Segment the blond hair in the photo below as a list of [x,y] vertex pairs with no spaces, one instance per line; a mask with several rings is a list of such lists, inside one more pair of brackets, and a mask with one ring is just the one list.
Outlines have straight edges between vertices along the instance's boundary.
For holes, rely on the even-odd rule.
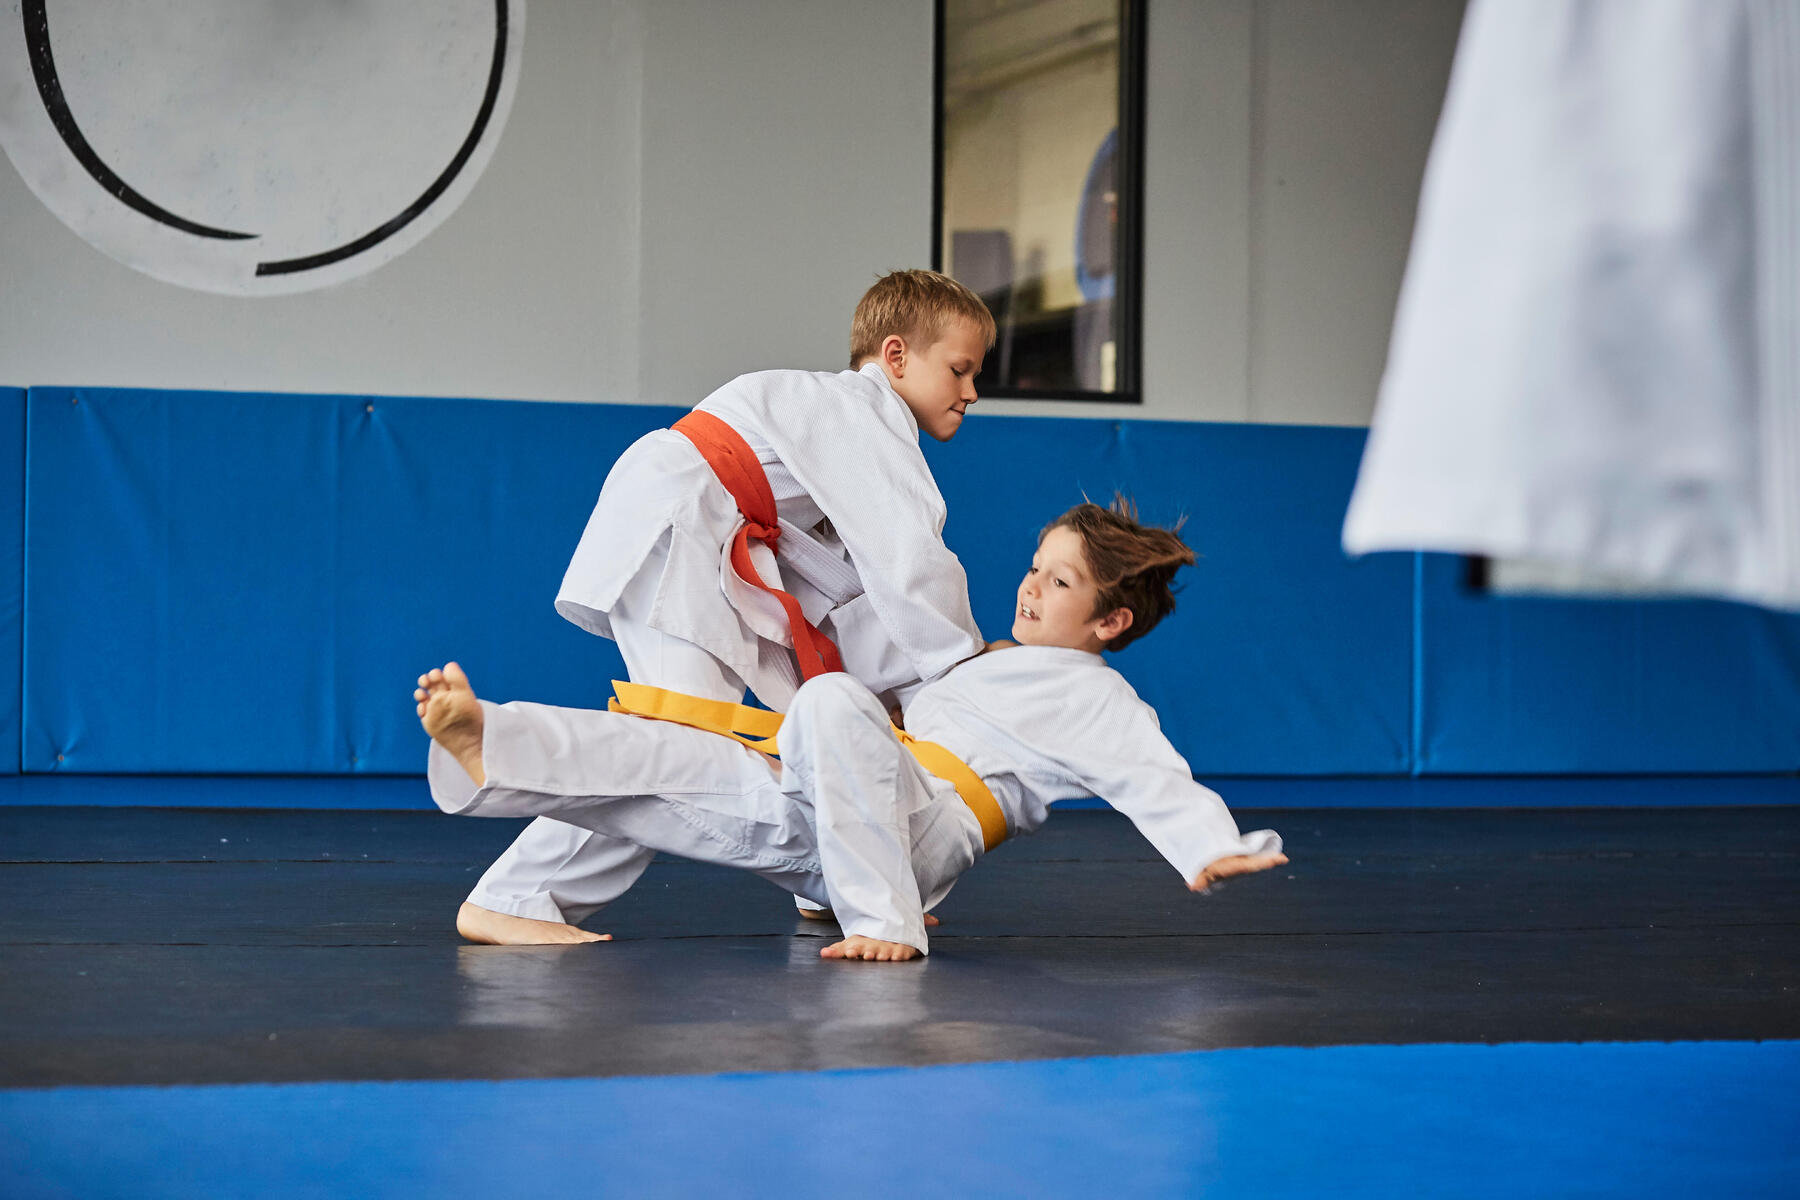
[[1038,541],[1055,528],[1068,528],[1081,538],[1088,571],[1099,591],[1091,620],[1123,607],[1134,615],[1129,627],[1106,642],[1105,648],[1116,651],[1147,634],[1176,606],[1171,582],[1179,567],[1194,564],[1195,554],[1179,536],[1180,521],[1173,530],[1140,523],[1134,502],[1118,493],[1107,508],[1088,502],[1071,509],[1046,526]]
[[937,342],[953,319],[966,319],[978,327],[988,348],[994,345],[996,334],[994,318],[981,298],[963,284],[939,272],[918,269],[896,271],[880,276],[859,301],[853,317],[849,357],[853,369],[879,357],[881,344],[890,335],[900,335],[916,353]]

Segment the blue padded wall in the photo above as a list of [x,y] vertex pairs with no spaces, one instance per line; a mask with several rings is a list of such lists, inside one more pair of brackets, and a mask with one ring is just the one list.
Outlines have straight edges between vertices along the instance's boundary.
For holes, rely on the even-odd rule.
[[21,679],[23,604],[23,539],[25,492],[25,392],[18,388],[0,388],[0,483],[0,775],[14,775],[20,772],[21,717]]
[[457,656],[489,696],[600,703],[622,668],[611,643],[576,630],[550,607],[564,567],[610,464],[634,437],[673,418],[670,410],[497,402],[40,388],[28,394],[31,500],[27,526],[24,763],[26,771],[251,773],[420,772],[425,748],[409,695],[418,672]]
[[1397,555],[1348,562],[1338,547],[1338,527],[1363,446],[1364,430],[1171,422],[1009,418],[970,421],[951,444],[927,443],[927,454],[952,514],[945,535],[968,569],[977,618],[990,638],[1007,636],[1018,581],[1044,524],[1085,496],[1105,504],[1117,488],[1136,498],[1143,518],[1167,525],[1187,514],[1184,536],[1202,557],[1184,573],[1176,611],[1152,633],[1112,659],[1161,717],[1165,731],[1199,774],[1393,774],[1406,772],[1410,760],[1412,568]]
[[[0,394],[0,453],[25,462],[26,488],[0,491],[0,603],[16,618],[0,622],[0,772],[26,773],[417,774],[424,756],[409,691],[419,670],[455,656],[489,697],[597,705],[622,669],[613,646],[560,620],[550,604],[604,475],[630,440],[677,417],[680,410],[627,406],[51,388]],[[953,444],[925,446],[951,510],[945,537],[967,565],[977,616],[990,638],[1008,632],[1015,586],[1042,524],[1082,497],[1131,492],[1149,520],[1189,516],[1186,535],[1201,554],[1166,625],[1113,660],[1161,714],[1171,739],[1203,776],[1792,771],[1800,767],[1800,620],[1731,604],[1474,599],[1458,591],[1453,561],[1401,553],[1345,560],[1337,536],[1365,434],[1354,429],[1031,418],[973,419]]]
[[1704,601],[1529,598],[1469,594],[1459,583],[1460,560],[1431,554],[1421,571],[1421,731],[1417,770],[1423,774],[1789,772],[1800,769],[1800,617],[1737,604]]

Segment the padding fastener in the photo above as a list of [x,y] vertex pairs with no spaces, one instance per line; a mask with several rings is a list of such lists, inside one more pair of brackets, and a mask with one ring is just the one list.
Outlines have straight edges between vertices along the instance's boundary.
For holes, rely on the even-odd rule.
[[374,409],[374,405],[371,403],[367,403],[365,406],[365,413],[373,413]]

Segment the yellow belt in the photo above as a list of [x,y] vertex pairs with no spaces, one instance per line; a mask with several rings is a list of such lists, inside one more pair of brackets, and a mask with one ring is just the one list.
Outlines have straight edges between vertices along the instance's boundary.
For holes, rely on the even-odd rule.
[[[615,697],[608,702],[610,711],[668,721],[728,737],[764,754],[778,755],[777,734],[784,718],[780,714],[726,701],[712,700],[649,686],[614,680]],[[939,744],[918,740],[895,725],[892,731],[926,771],[950,783],[977,818],[982,830],[985,849],[990,851],[1004,841],[1008,830],[1003,812],[987,786],[971,768]]]

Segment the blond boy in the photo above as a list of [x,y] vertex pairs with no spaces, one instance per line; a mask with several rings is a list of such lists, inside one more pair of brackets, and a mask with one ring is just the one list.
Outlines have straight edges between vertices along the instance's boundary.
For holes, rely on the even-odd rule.
[[[731,554],[747,517],[712,456],[681,427],[647,434],[622,455],[609,474],[559,591],[556,609],[575,624],[617,642],[631,680],[713,699],[739,701],[747,687],[772,709],[785,710],[801,681],[790,617],[764,588],[782,589],[841,655],[841,668],[890,703],[985,647],[969,607],[964,569],[941,540],[946,508],[917,444],[921,432],[941,441],[954,436],[976,395],[974,381],[994,337],[994,322],[979,298],[949,277],[925,270],[886,274],[863,296],[852,320],[851,369],[843,372],[764,371],[737,378],[696,406],[696,417],[724,423],[766,481],[780,525],[774,548],[747,542],[749,580]],[[630,887],[652,857],[645,846],[546,816],[532,823],[480,880],[459,913],[458,928],[469,940],[512,944],[592,940],[576,923]]]

